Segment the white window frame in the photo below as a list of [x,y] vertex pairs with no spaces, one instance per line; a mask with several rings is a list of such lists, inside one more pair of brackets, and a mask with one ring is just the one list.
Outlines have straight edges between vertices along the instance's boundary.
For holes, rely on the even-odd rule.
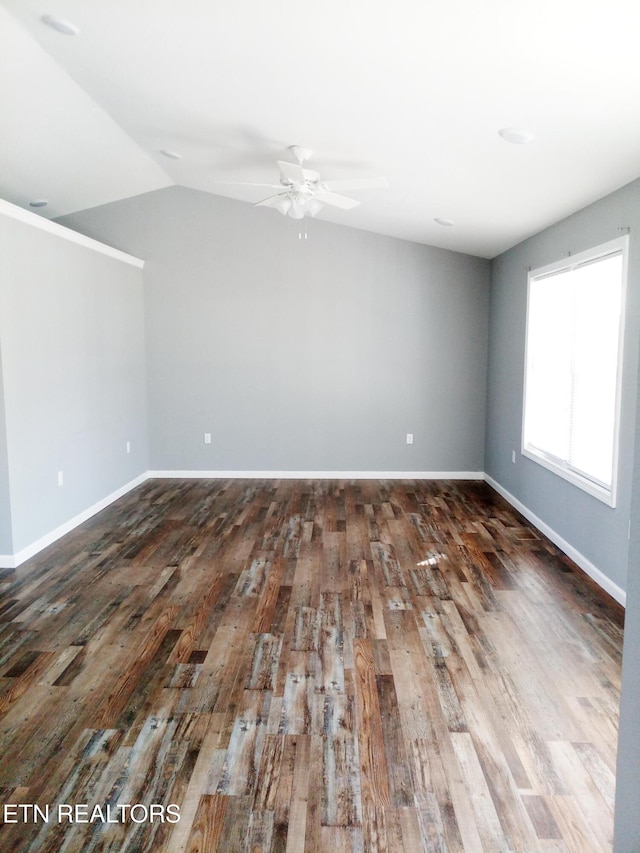
[[[593,248],[534,270],[529,271],[527,281],[527,303],[524,372],[521,442],[521,454],[535,462],[612,507],[616,507],[616,502],[619,460],[619,442],[625,321],[628,265],[628,250],[629,236],[625,235]],[[614,253],[622,253],[621,307],[618,342],[613,450],[612,480],[610,489],[584,476],[579,472],[537,448],[525,445],[525,420],[527,400],[527,383],[529,352],[529,316],[531,287],[534,280],[567,271],[584,264],[596,261]]]

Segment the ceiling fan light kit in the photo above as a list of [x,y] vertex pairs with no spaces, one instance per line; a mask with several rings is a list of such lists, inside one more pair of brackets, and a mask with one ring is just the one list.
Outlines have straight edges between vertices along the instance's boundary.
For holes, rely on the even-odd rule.
[[309,216],[314,217],[323,207],[322,203],[316,198],[303,192],[287,192],[258,203],[253,206],[268,206],[272,207],[280,213],[293,219],[301,219],[305,216]]

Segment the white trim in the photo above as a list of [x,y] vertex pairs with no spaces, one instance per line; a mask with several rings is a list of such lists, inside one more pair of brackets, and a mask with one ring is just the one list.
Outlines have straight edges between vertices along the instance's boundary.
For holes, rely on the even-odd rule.
[[625,607],[626,601],[626,592],[616,584],[573,546],[490,476],[485,474],[484,479],[490,486],[568,556],[588,575],[620,604]]
[[575,254],[571,254],[530,271],[529,275],[534,278],[547,277],[552,274],[576,268],[592,261],[596,261],[605,256],[621,251],[626,252],[628,249],[629,235],[625,234]]
[[93,505],[14,555],[0,555],[0,568],[15,568],[75,528],[134,488],[150,479],[286,479],[337,479],[341,480],[364,479],[424,479],[483,480],[484,472],[455,472],[349,471],[171,471],[148,471]]
[[0,198],[0,213],[8,217],[57,236],[70,242],[75,243],[141,269],[144,267],[144,261],[77,232],[60,224],[47,219]]
[[0,555],[0,568],[16,568],[29,559],[65,535],[127,493],[148,479],[148,474],[144,473],[107,496],[24,548],[12,556]]
[[484,480],[484,472],[452,472],[372,471],[296,471],[292,470],[280,471],[269,470],[265,471],[234,471],[166,470],[164,471],[148,471],[148,477],[153,479],[166,478],[207,479],[330,479],[347,480],[370,479],[390,479],[407,480],[422,479],[445,480]]
[[351,471],[147,471],[14,555],[0,555],[0,569],[17,567],[136,487],[151,479],[328,479],[349,480],[368,479],[429,480],[484,480],[539,530],[553,542],[597,583],[617,601],[624,606],[626,602],[626,593],[577,550],[496,481],[484,472],[461,472]]
[[[548,457],[542,452],[537,452],[535,448],[521,446],[521,454],[532,461],[548,470],[597,499],[601,501],[611,508],[615,508],[616,502],[617,463],[613,471],[613,485],[611,489],[601,486],[597,483],[590,480],[571,468],[556,462]],[[616,459],[618,454],[617,441],[614,441],[614,455]]]

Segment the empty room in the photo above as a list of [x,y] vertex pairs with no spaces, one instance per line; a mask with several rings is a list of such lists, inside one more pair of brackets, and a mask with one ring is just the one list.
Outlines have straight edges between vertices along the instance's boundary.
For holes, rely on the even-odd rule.
[[640,490],[638,373],[640,348],[640,80],[638,3],[512,1],[294,3],[121,0],[0,0],[0,850],[7,853],[335,853],[477,853],[638,853],[640,849]]

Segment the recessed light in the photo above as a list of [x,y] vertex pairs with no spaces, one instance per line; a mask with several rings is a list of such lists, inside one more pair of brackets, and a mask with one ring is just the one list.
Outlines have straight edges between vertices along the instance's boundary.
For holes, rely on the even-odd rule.
[[163,149],[159,151],[161,154],[170,159],[179,160],[183,157],[180,153],[170,150]]
[[80,27],[69,21],[50,14],[46,14],[41,17],[42,22],[49,26],[58,32],[65,35],[74,36],[80,34]]
[[433,220],[438,224],[445,227],[450,227],[454,225],[453,221],[445,218],[437,217]]
[[510,127],[499,129],[498,133],[501,138],[507,142],[514,144],[526,144],[532,141],[535,137],[533,133],[529,131]]
[[46,206],[48,203],[48,201],[43,199],[37,199],[39,200],[34,200],[30,202],[29,201],[29,206],[33,208],[40,208]]

